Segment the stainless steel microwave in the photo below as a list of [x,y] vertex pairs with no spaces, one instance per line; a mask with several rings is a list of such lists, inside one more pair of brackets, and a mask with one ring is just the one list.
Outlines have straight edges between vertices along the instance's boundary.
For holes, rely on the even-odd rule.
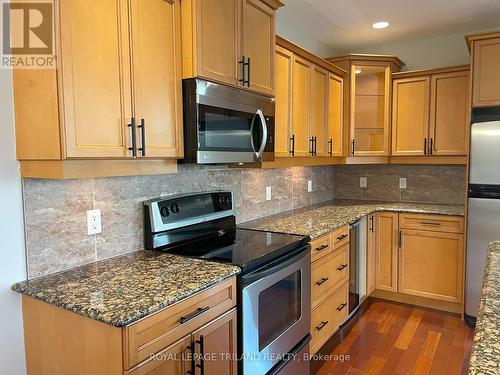
[[184,133],[185,156],[184,162],[207,164],[238,163],[250,163],[274,160],[274,124],[275,104],[273,98],[232,87],[199,79],[183,79]]

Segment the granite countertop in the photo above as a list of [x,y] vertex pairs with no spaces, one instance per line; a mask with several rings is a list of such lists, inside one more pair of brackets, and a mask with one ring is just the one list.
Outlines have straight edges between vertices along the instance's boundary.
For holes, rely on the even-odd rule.
[[486,266],[482,289],[481,300],[477,321],[470,362],[469,374],[473,375],[486,374],[496,375],[500,373],[500,288],[499,284],[500,278],[500,241],[492,242],[489,246]]
[[141,251],[97,262],[37,279],[22,282],[12,285],[13,290],[45,302],[102,322],[119,327],[125,326],[222,281],[240,272],[239,267],[203,260],[194,259],[158,252]]
[[406,213],[416,213],[433,214],[455,216],[464,216],[464,206],[454,205],[411,203],[396,203],[355,200],[334,200],[296,210],[286,212],[243,223],[239,225],[241,228],[279,232],[304,235],[308,235],[313,239],[317,238],[345,225],[366,215],[378,211],[386,211]]

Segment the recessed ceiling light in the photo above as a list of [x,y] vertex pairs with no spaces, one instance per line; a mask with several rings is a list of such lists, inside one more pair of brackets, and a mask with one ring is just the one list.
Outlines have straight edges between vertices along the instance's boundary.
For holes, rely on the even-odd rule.
[[362,72],[361,68],[355,68],[355,74],[361,74]]
[[372,27],[376,29],[382,29],[388,27],[390,25],[389,22],[385,21],[379,21],[381,22],[377,22],[373,24],[372,23]]

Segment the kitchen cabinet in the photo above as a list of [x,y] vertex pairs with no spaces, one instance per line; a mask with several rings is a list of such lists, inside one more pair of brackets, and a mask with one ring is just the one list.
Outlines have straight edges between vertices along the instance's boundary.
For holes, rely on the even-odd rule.
[[[129,171],[135,174],[143,174],[135,167],[146,164],[120,163],[116,159],[146,158],[145,157],[181,159],[183,152],[181,94],[180,1],[153,0],[146,5],[138,0],[98,2],[90,5],[84,0],[71,0],[58,4],[56,16],[59,24],[55,37],[55,43],[60,52],[56,71],[36,70],[15,71],[13,77],[17,154],[23,176],[26,164],[30,167],[29,177],[65,177],[65,167],[72,161],[79,166],[81,173],[90,175],[125,174]],[[103,159],[95,171],[82,163],[82,159]]]
[[327,148],[328,156],[333,157],[342,157],[344,154],[344,145],[345,141],[344,134],[344,85],[344,80],[335,74],[329,73],[328,82],[328,108],[327,131]]
[[497,67],[500,66],[500,32],[490,32],[471,35],[466,36],[466,38],[472,58],[472,107],[481,107],[496,106],[500,105],[500,72]]
[[384,56],[351,54],[346,56],[327,58],[328,61],[348,71],[350,81],[349,110],[350,132],[350,144],[351,148],[349,154],[353,156],[366,156],[377,157],[390,155],[390,136],[391,132],[390,123],[391,79],[391,73],[399,71],[404,64],[396,56]]
[[392,152],[392,156],[467,156],[468,130],[469,117],[468,112],[468,101],[469,71],[468,66],[455,67],[424,71],[399,73],[393,75]]
[[276,0],[183,0],[181,4],[182,10],[182,69],[184,78],[199,77],[252,90],[260,93],[274,95],[274,56],[275,34],[275,11],[284,4]]
[[328,156],[326,135],[328,115],[328,107],[329,75],[328,71],[318,66],[314,66],[312,73],[312,90],[311,123],[310,127],[309,138],[312,144],[312,156]]
[[376,242],[375,219],[375,214],[369,214],[368,217],[367,240],[366,253],[366,293],[368,297],[372,293],[376,286]]
[[285,157],[290,156],[291,148],[291,127],[292,79],[293,57],[294,53],[276,44],[275,51],[275,64],[276,68],[275,83],[275,90],[276,94],[275,99],[275,157]]
[[398,230],[399,226],[398,219],[398,214],[394,213],[388,213],[384,212],[375,214],[375,243],[376,253],[375,257],[376,267],[376,274],[375,281],[376,289],[397,292],[398,282],[397,278],[398,264]]
[[311,96],[311,78],[313,65],[306,60],[294,55],[293,61],[292,80],[292,156],[307,156],[312,154],[312,143],[309,136],[310,132],[310,108],[312,103]]

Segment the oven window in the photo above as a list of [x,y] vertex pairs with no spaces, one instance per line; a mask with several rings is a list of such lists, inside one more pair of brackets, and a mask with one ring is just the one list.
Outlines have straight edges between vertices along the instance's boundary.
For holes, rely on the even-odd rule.
[[259,295],[258,311],[259,323],[258,331],[259,339],[259,351],[261,351],[291,326],[301,318],[301,271],[299,270],[262,291]]

